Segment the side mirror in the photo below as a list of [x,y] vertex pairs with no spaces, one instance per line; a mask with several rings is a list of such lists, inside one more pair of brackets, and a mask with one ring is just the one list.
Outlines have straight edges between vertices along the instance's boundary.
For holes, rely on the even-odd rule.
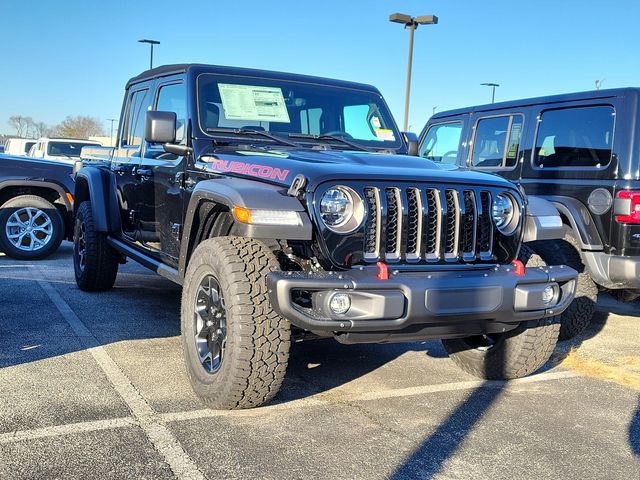
[[418,138],[416,134],[412,132],[401,132],[408,147],[407,154],[411,156],[419,156],[419,143]]
[[177,117],[175,112],[153,111],[146,111],[145,128],[145,139],[148,143],[171,144],[175,143],[176,137],[176,131]]

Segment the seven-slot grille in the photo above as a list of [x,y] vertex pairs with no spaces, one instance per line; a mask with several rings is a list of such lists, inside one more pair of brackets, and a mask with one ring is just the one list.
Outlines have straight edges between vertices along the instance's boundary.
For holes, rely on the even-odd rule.
[[453,187],[364,187],[364,197],[367,208],[364,237],[364,261],[411,262],[455,262],[492,261],[494,228],[490,213],[492,201],[491,192],[477,188]]

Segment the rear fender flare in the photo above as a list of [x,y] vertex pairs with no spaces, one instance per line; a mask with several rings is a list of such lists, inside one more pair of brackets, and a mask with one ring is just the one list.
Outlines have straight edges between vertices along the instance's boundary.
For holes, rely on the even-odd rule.
[[82,202],[90,200],[94,219],[97,231],[108,233],[117,233],[121,231],[121,223],[118,203],[117,200],[117,192],[115,178],[113,173],[105,168],[91,167],[85,167],[77,172],[75,191],[74,213]]

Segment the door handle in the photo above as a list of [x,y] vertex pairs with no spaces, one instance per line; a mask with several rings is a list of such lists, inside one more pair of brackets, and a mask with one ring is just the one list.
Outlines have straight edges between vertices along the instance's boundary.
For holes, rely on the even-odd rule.
[[124,174],[125,173],[127,169],[124,165],[120,164],[116,164],[112,166],[112,172],[120,174]]
[[150,177],[152,174],[152,170],[148,168],[137,168],[135,172],[135,175],[141,177]]

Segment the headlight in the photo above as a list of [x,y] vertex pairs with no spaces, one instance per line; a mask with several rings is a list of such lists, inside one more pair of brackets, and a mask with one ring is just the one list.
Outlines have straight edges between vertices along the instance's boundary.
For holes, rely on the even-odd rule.
[[510,194],[505,193],[501,193],[494,198],[492,206],[492,217],[495,224],[499,231],[505,235],[510,235],[515,231],[519,223],[519,219],[520,213],[518,204]]
[[329,188],[323,195],[320,202],[320,213],[322,220],[328,228],[338,233],[350,233],[360,226],[364,217],[364,205],[362,200],[358,194],[349,187],[341,186]]

